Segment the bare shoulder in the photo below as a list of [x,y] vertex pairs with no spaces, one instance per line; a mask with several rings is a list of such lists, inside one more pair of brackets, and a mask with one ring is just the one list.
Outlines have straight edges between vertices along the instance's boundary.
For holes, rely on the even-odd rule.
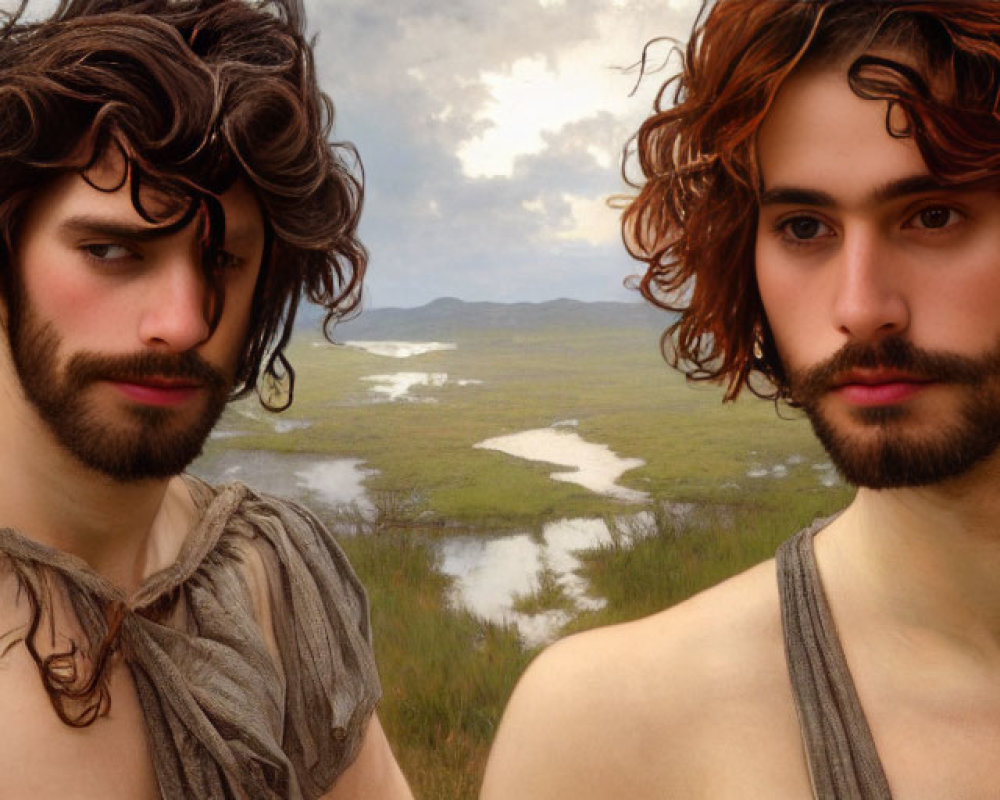
[[[595,630],[564,639],[546,650],[525,673],[508,706],[490,757],[483,793],[483,799],[512,798],[691,796],[704,793],[718,754],[737,760],[759,727],[772,736],[774,719],[779,716],[795,737],[795,717],[787,684],[774,562],[768,561],[668,610],[634,622]],[[758,752],[747,757],[761,764]]]

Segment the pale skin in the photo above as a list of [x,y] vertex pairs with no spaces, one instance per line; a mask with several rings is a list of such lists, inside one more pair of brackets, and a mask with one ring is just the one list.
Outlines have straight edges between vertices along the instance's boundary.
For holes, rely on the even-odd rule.
[[[265,243],[260,209],[251,191],[241,182],[221,197],[227,220],[225,248],[235,259],[226,272],[224,314],[213,332],[204,315],[205,282],[201,272],[198,234],[194,225],[154,240],[107,234],[106,226],[140,229],[146,225],[133,208],[126,189],[110,194],[96,191],[74,173],[42,192],[32,205],[20,236],[19,266],[23,287],[40,319],[53,322],[62,339],[61,362],[78,349],[112,355],[154,350],[171,353],[192,350],[231,377],[247,330],[252,295]],[[122,483],[89,468],[61,447],[22,391],[6,345],[7,309],[3,304],[0,355],[0,442],[0,522],[25,536],[77,556],[128,593],[136,589],[146,576],[172,563],[198,516],[184,482],[179,477]],[[37,669],[24,648],[13,648],[0,663],[0,708],[4,718],[18,723],[0,726],[0,763],[4,798],[43,800],[71,797],[83,800],[134,800],[159,798],[141,712],[128,669],[119,661],[112,670],[110,715],[83,729],[70,728],[57,718],[39,680]],[[358,757],[324,797],[328,800],[405,800],[412,797],[376,715],[369,723]],[[126,423],[120,408],[127,400],[118,386],[104,383],[88,388],[94,413]],[[176,408],[180,419],[196,414],[204,398],[198,391]],[[13,597],[0,598],[0,630],[12,628]]]
[[[488,762],[483,800],[569,798],[801,798],[812,796],[784,657],[774,563],[769,561],[667,611],[636,622],[574,636],[548,649],[527,672],[510,702]],[[793,369],[819,363],[849,341],[870,342],[898,334],[925,348],[978,357],[996,347],[1000,326],[1000,200],[995,193],[929,187],[926,166],[912,142],[885,134],[885,106],[858,98],[847,88],[843,65],[801,72],[788,80],[758,134],[758,154],[767,201],[760,208],[755,268],[762,299],[782,360]],[[994,797],[1000,780],[995,744],[1000,740],[1000,459],[995,453],[959,477],[921,488],[859,490],[853,503],[815,539],[821,577],[866,716],[895,799]],[[910,406],[899,436],[934,436],[956,413],[964,389],[945,383],[911,385],[899,376],[873,376]],[[850,392],[826,395],[823,409],[842,431],[862,444],[873,432],[850,417]]]

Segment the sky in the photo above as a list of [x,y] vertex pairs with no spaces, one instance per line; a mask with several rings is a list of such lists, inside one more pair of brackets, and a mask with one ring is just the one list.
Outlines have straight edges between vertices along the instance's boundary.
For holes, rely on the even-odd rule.
[[[471,301],[541,301],[563,297],[590,301],[637,299],[621,282],[641,266],[628,257],[621,242],[616,211],[606,205],[609,197],[629,191],[620,173],[623,146],[650,111],[659,85],[676,67],[676,61],[638,82],[637,64],[647,42],[658,37],[687,38],[700,0],[406,0],[306,0],[310,31],[317,35],[316,62],[321,84],[336,107],[334,139],[354,142],[365,168],[366,191],[360,234],[371,254],[365,300],[365,307],[416,307],[443,295]],[[651,48],[649,63],[662,65],[671,50],[668,42]]]

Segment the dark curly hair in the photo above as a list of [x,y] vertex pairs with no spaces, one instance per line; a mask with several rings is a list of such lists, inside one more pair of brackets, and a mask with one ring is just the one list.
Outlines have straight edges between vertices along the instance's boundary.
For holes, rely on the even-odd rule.
[[220,251],[225,222],[218,197],[238,179],[246,180],[257,196],[264,216],[267,247],[254,296],[249,334],[237,369],[234,398],[256,389],[264,406],[277,411],[291,405],[294,373],[284,354],[301,296],[326,308],[324,330],[358,306],[368,254],[355,236],[363,193],[360,163],[351,145],[329,142],[334,106],[317,85],[310,42],[305,39],[301,0],[62,0],[50,18],[39,22],[27,20],[24,1],[15,13],[0,17],[0,278],[7,302],[14,302],[12,270],[19,224],[32,197],[58,175],[75,170],[83,175],[113,147],[125,157],[126,172],[116,189],[130,181],[134,208],[151,224],[168,222],[142,207],[140,187],[174,198],[172,220],[189,221],[195,213],[208,212],[203,262],[213,301],[209,313],[214,327],[221,313]]
[[[784,81],[799,65],[849,61],[847,80],[858,97],[887,102],[886,125],[891,136],[913,138],[932,175],[948,183],[1000,182],[1000,3],[995,0],[952,0],[945,2],[894,0],[720,0],[703,4],[677,74],[661,87],[652,116],[643,123],[632,143],[644,181],[623,215],[623,234],[630,254],[648,265],[637,285],[646,300],[680,315],[664,334],[662,348],[670,364],[683,368],[689,379],[724,383],[726,400],[733,400],[744,386],[760,396],[788,399],[786,377],[771,338],[755,280],[754,255],[760,185],[755,148],[756,133]],[[893,50],[908,53],[907,64],[888,58]],[[900,127],[891,107],[902,109],[906,124]],[[755,339],[762,345],[759,356],[754,355]]]

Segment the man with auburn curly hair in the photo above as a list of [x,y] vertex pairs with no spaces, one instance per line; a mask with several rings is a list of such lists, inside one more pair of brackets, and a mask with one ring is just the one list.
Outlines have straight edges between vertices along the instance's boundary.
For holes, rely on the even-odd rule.
[[623,217],[627,243],[649,267],[641,286],[645,296],[681,314],[669,332],[673,358],[692,378],[722,381],[731,399],[745,386],[803,408],[843,476],[858,487],[855,500],[839,515],[795,535],[772,560],[651,618],[566,639],[538,658],[514,694],[491,756],[482,797],[494,798],[980,798],[996,796],[1000,775],[1000,462],[1000,4],[991,0],[928,2],[909,0],[718,0],[697,23],[672,99],[643,124],[636,144],[646,183]]
[[355,236],[362,195],[351,148],[328,143],[333,107],[317,85],[299,0],[62,0],[49,19],[29,22],[22,7],[0,24],[0,371],[0,657],[0,766],[4,798],[254,798],[410,798],[375,712],[380,693],[364,591],[333,538],[305,508],[234,485],[216,488],[183,474],[230,398],[256,390],[272,410],[291,404],[293,373],[283,354],[301,294],[327,308],[327,323],[356,307],[367,256]]

